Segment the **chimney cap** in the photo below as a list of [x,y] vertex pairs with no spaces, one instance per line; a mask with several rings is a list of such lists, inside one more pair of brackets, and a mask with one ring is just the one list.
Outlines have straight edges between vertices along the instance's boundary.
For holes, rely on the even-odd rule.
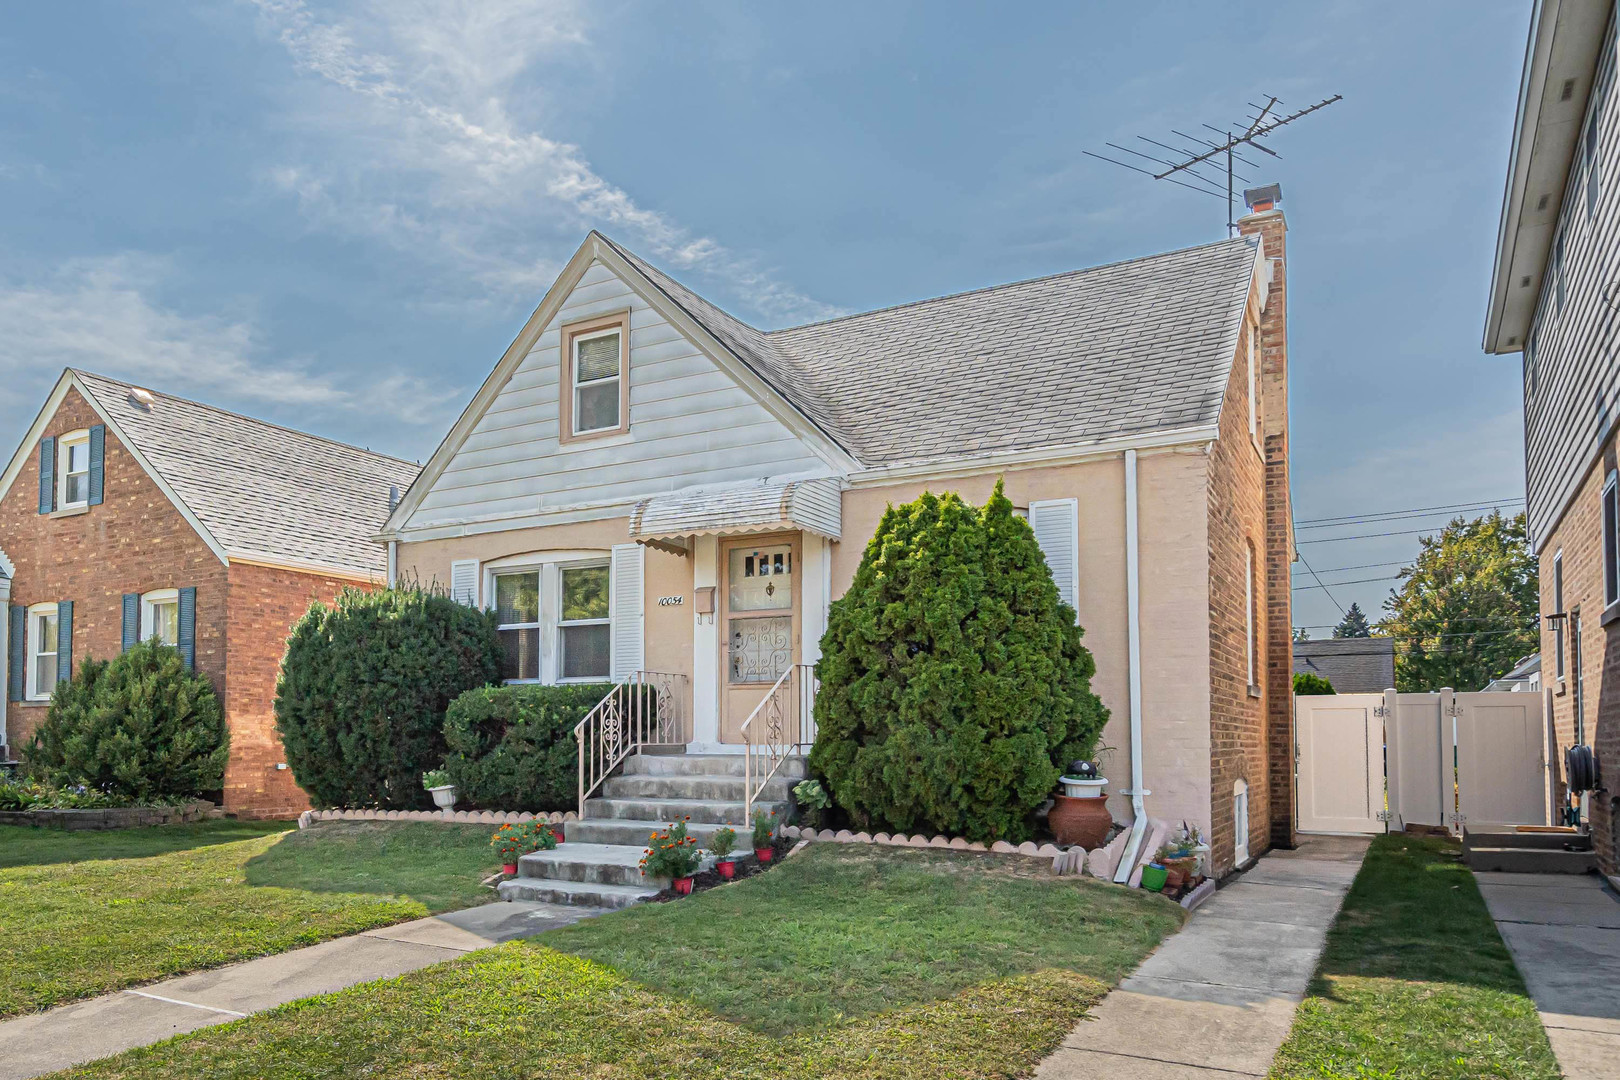
[[1280,184],[1272,184],[1244,190],[1243,194],[1246,206],[1253,212],[1260,212],[1272,209],[1275,204],[1281,201],[1282,197]]

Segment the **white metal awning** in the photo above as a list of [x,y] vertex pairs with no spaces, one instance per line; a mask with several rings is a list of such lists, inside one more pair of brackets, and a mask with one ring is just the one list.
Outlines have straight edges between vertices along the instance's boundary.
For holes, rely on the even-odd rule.
[[837,540],[841,537],[841,485],[837,478],[750,481],[746,483],[686,489],[644,499],[636,505],[630,517],[629,538],[656,547],[683,550],[677,541],[687,536],[759,533],[779,531],[806,531]]

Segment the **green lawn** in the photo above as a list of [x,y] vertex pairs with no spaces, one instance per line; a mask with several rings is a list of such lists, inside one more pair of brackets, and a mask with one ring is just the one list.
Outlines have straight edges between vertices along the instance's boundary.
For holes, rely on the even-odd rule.
[[815,845],[771,872],[673,903],[639,906],[394,979],[352,988],[93,1064],[71,1074],[83,1078],[297,1078],[518,1076],[646,1078],[683,1077],[1025,1077],[1115,981],[1182,922],[1182,910],[1160,897],[1072,877],[1054,878],[1041,864],[1012,857],[830,845]]
[[296,833],[285,823],[220,822],[84,833],[0,826],[0,937],[7,961],[0,965],[0,1016],[14,1015],[114,989],[275,952],[489,899],[478,880],[494,869],[487,827],[398,822],[327,823]]
[[1357,1080],[1555,1080],[1560,1074],[1534,1006],[1454,841],[1393,834],[1375,839],[1332,930],[1316,977],[1270,1074],[1279,1080],[1350,1078]]

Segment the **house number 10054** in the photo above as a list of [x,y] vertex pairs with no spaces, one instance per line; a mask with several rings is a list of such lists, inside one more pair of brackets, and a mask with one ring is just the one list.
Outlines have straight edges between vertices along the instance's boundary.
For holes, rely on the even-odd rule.
[[684,596],[680,595],[662,596],[658,598],[657,602],[659,606],[669,607],[670,606],[681,606],[684,602]]

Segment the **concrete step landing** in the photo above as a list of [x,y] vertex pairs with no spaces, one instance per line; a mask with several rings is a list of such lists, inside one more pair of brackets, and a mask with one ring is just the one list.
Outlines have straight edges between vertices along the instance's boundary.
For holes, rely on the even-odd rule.
[[531,901],[553,904],[614,909],[623,908],[656,896],[660,890],[654,887],[567,881],[538,878],[520,877],[501,882],[497,889],[502,900]]

